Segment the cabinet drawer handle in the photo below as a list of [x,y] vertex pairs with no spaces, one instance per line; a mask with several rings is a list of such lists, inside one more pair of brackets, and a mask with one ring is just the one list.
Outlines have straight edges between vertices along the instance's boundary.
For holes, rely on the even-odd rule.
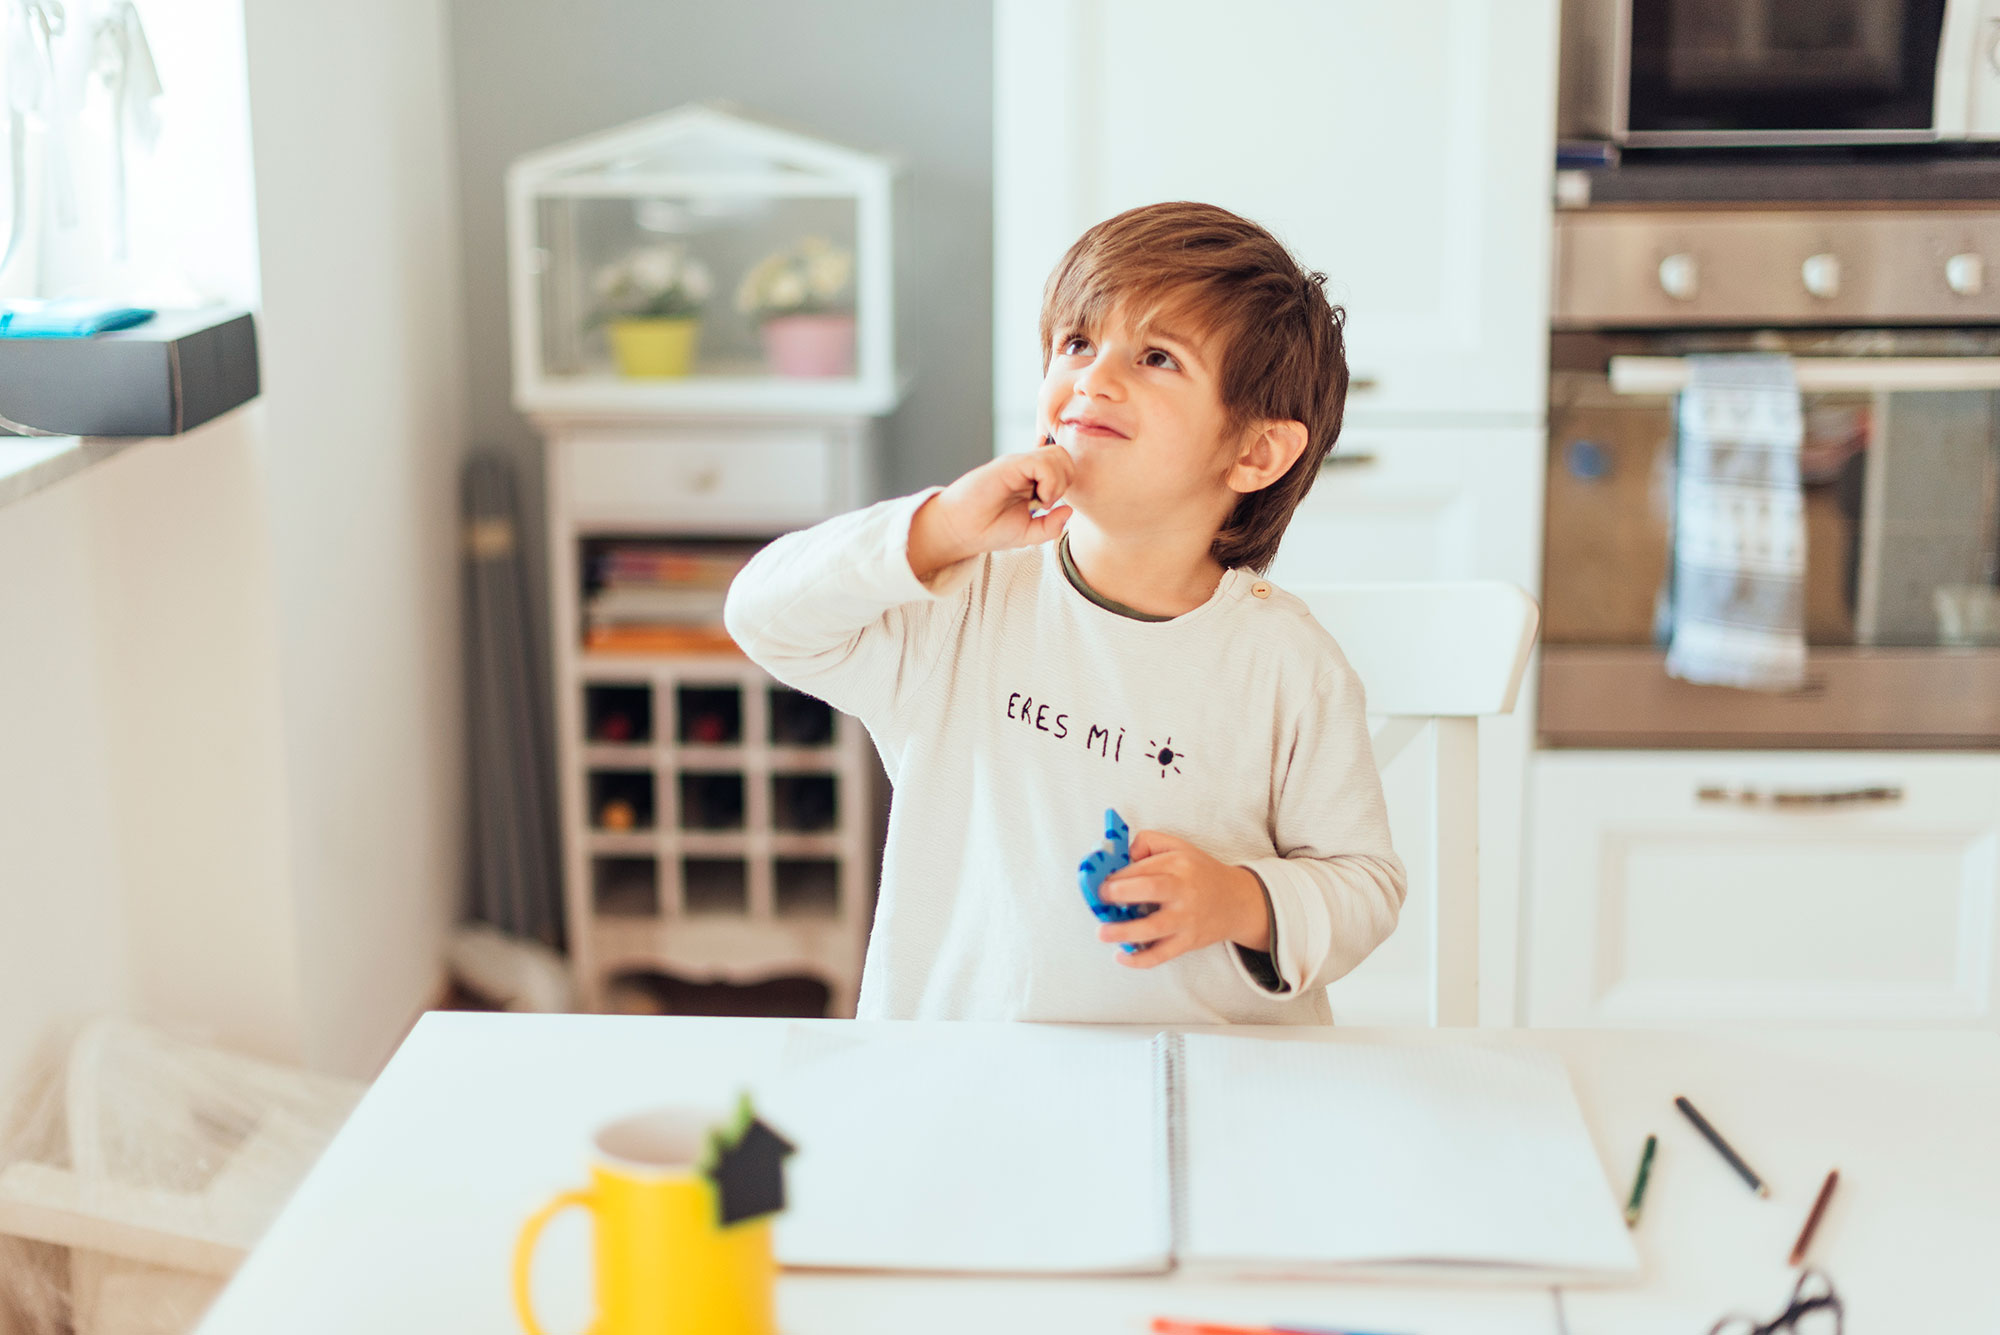
[[1717,786],[1704,786],[1696,794],[1698,802],[1789,807],[1813,807],[1850,804],[1889,805],[1902,802],[1905,791],[1899,786],[1881,786],[1817,791],[1785,790],[1762,791],[1752,788],[1728,788]]
[[721,480],[721,472],[719,466],[709,465],[701,468],[691,475],[689,481],[690,490],[700,493],[710,492],[716,489]]

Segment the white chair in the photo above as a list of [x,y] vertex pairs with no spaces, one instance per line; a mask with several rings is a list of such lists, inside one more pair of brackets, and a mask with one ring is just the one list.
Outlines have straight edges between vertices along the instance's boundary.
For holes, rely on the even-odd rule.
[[1477,1025],[1479,984],[1478,811],[1478,718],[1512,713],[1538,626],[1540,609],[1518,586],[1498,581],[1467,582],[1286,585],[1337,640],[1365,687],[1369,713],[1385,720],[1372,737],[1378,771],[1384,769],[1428,731],[1432,746],[1430,827],[1434,833],[1435,897],[1428,954],[1430,1024]]

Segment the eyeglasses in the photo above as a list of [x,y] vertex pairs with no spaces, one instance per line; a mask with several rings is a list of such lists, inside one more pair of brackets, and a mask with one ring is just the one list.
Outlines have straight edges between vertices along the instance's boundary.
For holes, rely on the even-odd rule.
[[1709,1335],[1779,1335],[1782,1331],[1796,1335],[1843,1335],[1843,1307],[1830,1279],[1820,1270],[1810,1268],[1801,1273],[1787,1307],[1770,1321],[1760,1323],[1754,1318],[1739,1314],[1724,1317],[1710,1328]]

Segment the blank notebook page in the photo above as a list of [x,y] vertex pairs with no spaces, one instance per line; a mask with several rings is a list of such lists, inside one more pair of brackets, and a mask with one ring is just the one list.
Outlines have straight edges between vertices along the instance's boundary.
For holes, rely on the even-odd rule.
[[760,1114],[799,1148],[786,1165],[787,1210],[776,1219],[777,1258],[786,1265],[878,1269],[1101,1273],[1163,1270],[1170,1262],[1171,1230],[1158,1051],[1150,1036],[1112,1036],[1037,1026],[966,1024],[947,1037],[823,1038],[825,1031],[793,1030],[780,1079],[759,1092]]
[[1612,1280],[1635,1275],[1638,1261],[1601,1169],[1564,1066],[1549,1053],[1496,1051],[1460,1045],[1383,1046],[1187,1034],[1184,1041],[1186,1208],[1183,1260],[1255,1271],[1440,1264],[1558,1271]]

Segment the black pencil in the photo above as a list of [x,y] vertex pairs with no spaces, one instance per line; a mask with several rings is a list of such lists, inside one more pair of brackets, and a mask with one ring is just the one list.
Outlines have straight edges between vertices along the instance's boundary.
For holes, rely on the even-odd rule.
[[1677,1096],[1674,1103],[1703,1136],[1759,1196],[1769,1197],[1769,1189],[1758,1176],[1703,1117],[1685,1097]]

